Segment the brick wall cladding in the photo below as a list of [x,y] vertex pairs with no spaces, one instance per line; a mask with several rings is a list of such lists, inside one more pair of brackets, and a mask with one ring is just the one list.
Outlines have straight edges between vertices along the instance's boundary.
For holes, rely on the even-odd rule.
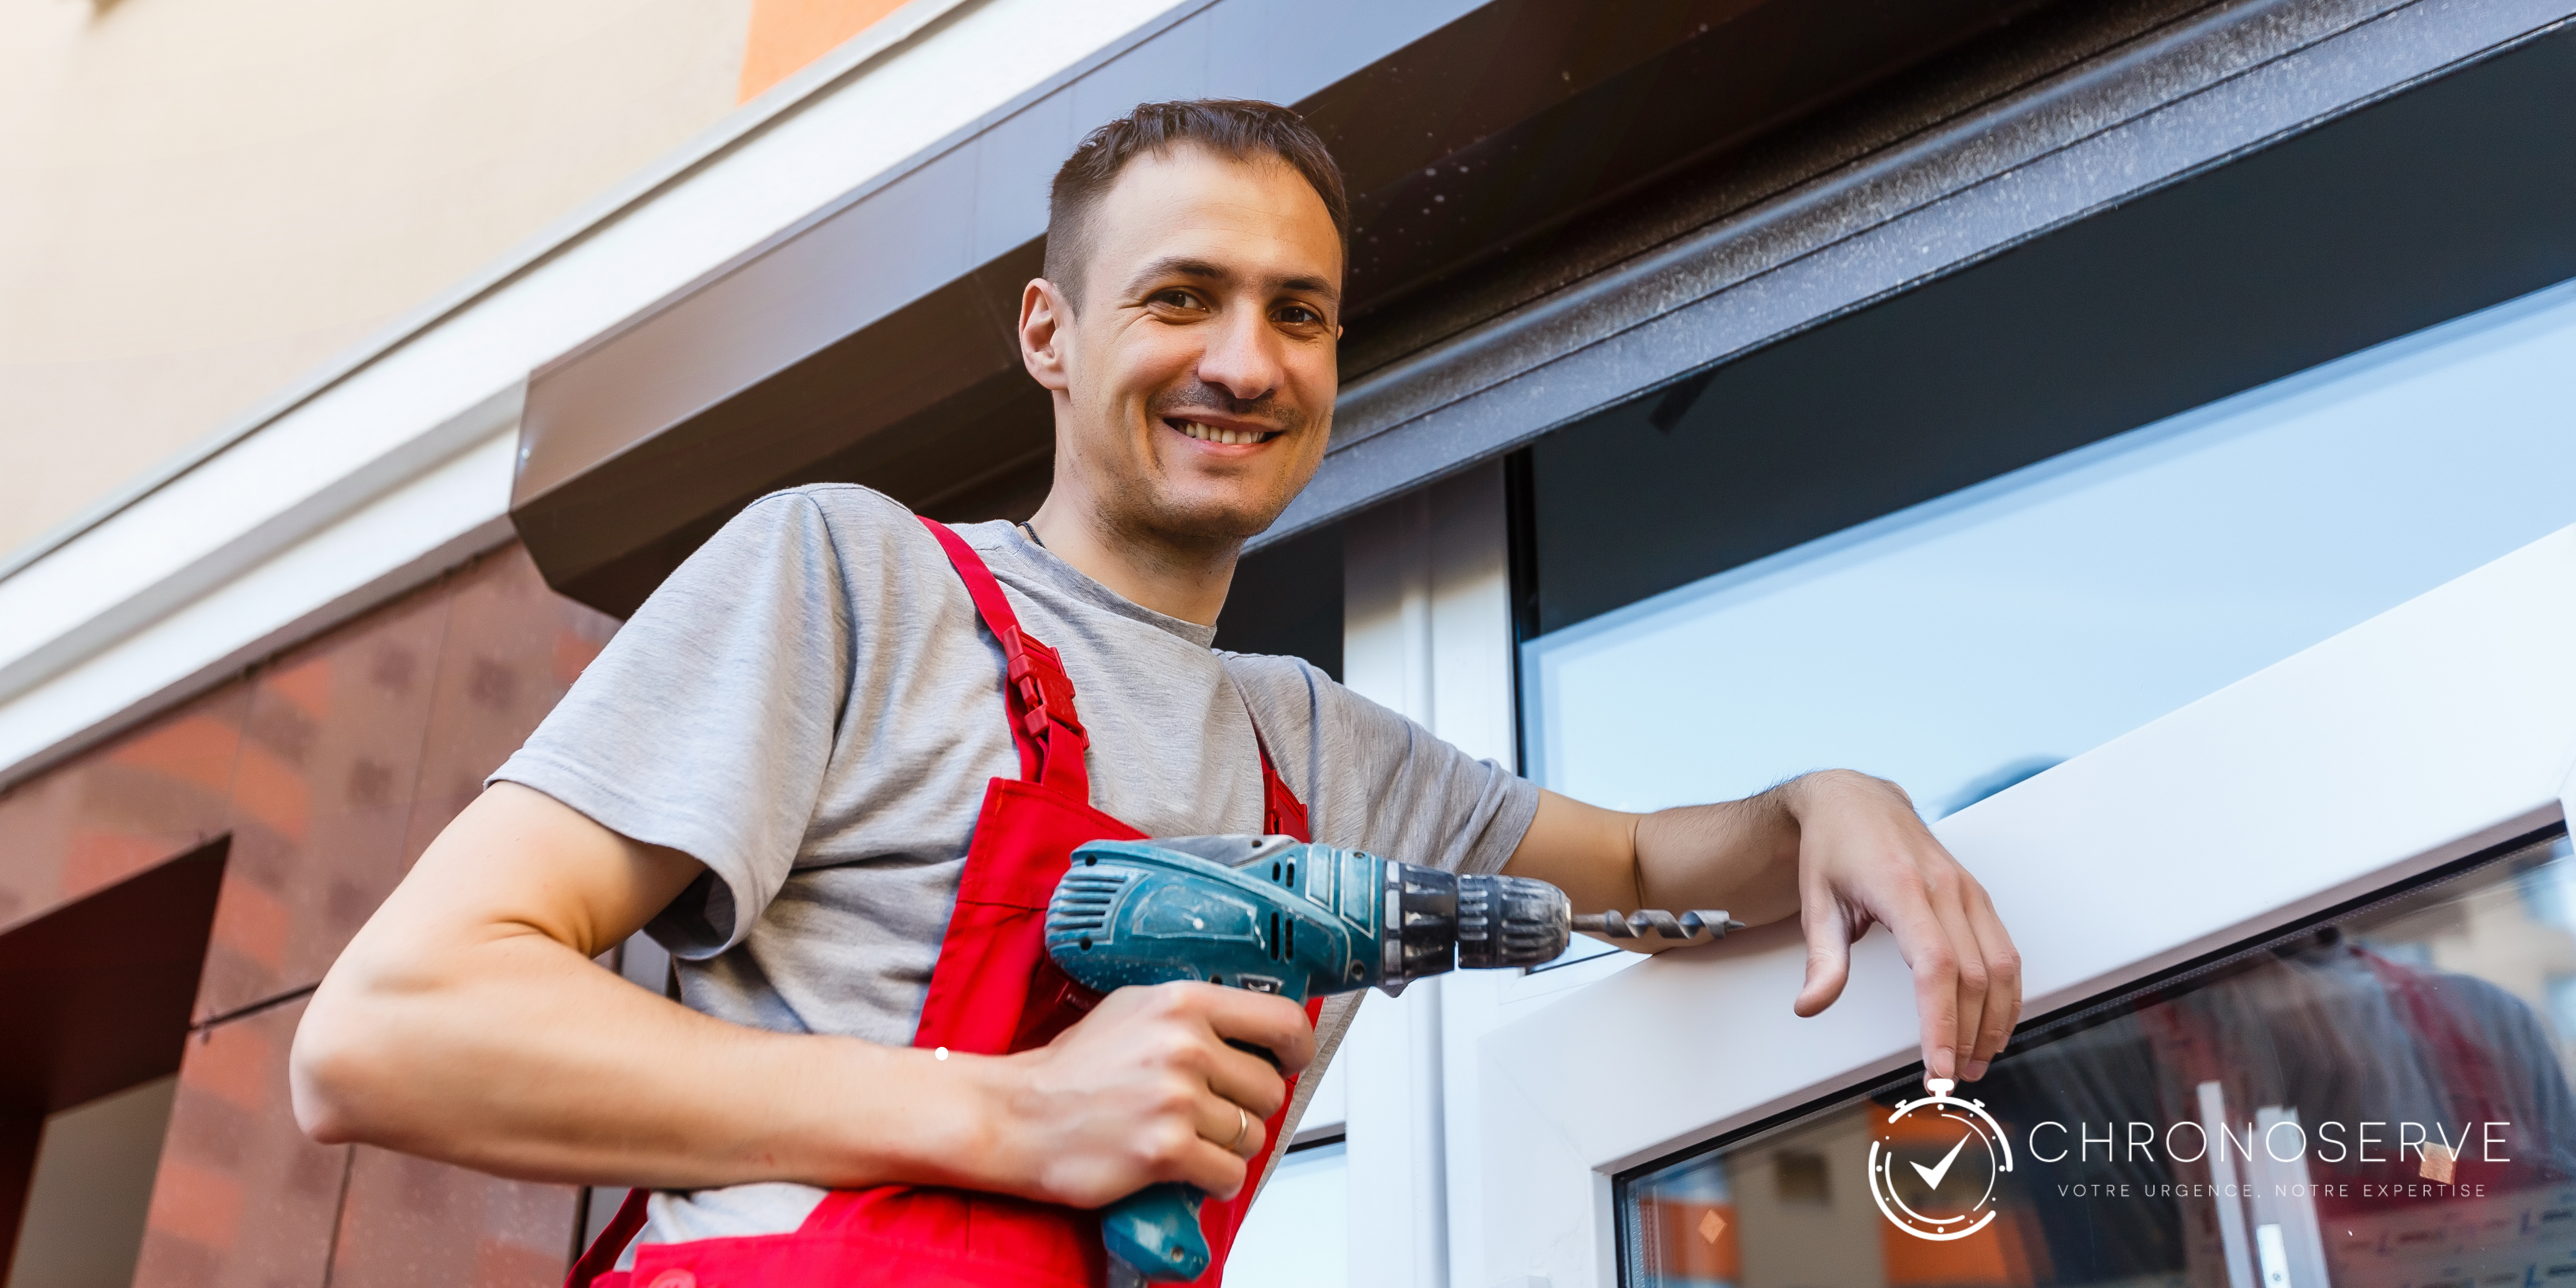
[[284,1070],[301,998],[440,829],[479,792],[482,777],[518,746],[615,630],[616,621],[551,593],[516,544],[483,556],[435,584],[322,635],[132,732],[0,794],[0,933],[229,833],[233,838],[185,1052],[137,1278],[137,1288],[316,1288],[329,1283],[386,1288],[548,1288],[562,1280],[576,1218],[577,1190],[503,1180],[364,1147],[318,1147],[294,1125]]

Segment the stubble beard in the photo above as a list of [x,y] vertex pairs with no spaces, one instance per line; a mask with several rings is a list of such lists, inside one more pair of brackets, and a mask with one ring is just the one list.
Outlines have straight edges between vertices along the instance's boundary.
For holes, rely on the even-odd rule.
[[[1302,488],[1303,479],[1278,479],[1276,464],[1248,467],[1233,479],[1210,478],[1205,489],[1218,497],[1188,498],[1163,467],[1191,449],[1161,450],[1159,435],[1170,431],[1164,421],[1202,411],[1256,420],[1282,434],[1272,441],[1272,451],[1297,451],[1312,419],[1301,410],[1266,399],[1243,403],[1195,381],[1159,391],[1146,401],[1142,458],[1135,468],[1106,479],[1100,497],[1103,525],[1122,539],[1167,552],[1178,559],[1193,560],[1232,550],[1268,529]],[[1262,495],[1245,495],[1256,486]]]

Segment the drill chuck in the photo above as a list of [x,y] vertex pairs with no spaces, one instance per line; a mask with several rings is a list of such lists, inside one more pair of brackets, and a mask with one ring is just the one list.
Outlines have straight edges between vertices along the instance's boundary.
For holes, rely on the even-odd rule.
[[1543,964],[1563,952],[1571,937],[1571,909],[1563,893],[1545,882],[1498,875],[1463,875],[1388,860],[1384,865],[1387,910],[1381,928],[1380,986],[1392,996],[1414,979],[1458,969],[1482,969]]
[[1554,886],[1534,879],[1494,875],[1459,878],[1457,967],[1463,970],[1544,964],[1562,953],[1571,939],[1571,916],[1567,897]]

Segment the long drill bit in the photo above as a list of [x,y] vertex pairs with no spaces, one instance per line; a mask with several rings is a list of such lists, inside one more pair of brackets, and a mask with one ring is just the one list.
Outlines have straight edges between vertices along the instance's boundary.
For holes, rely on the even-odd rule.
[[1575,930],[1597,932],[1611,939],[1642,939],[1650,931],[1657,937],[1668,941],[1687,942],[1701,939],[1704,932],[1708,941],[1723,938],[1728,931],[1746,928],[1723,910],[1689,910],[1676,914],[1666,910],[1654,909],[1625,914],[1615,910],[1573,918]]

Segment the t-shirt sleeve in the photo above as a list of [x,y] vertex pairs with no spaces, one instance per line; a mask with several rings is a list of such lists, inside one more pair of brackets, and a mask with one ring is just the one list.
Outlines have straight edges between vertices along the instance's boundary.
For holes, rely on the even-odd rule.
[[1500,871],[1536,816],[1538,787],[1495,761],[1475,758],[1417,723],[1339,684],[1310,664],[1291,658],[1233,655],[1228,660],[1264,730],[1310,728],[1305,763],[1276,765],[1285,780],[1307,802],[1315,840],[1367,850],[1386,858],[1475,874]]
[[817,804],[847,693],[853,625],[839,558],[823,512],[810,496],[782,492],[747,507],[676,570],[622,628],[521,748],[491,776],[539,790],[630,839],[680,850],[706,865],[708,872],[648,927],[653,936],[686,958],[711,957],[740,941],[787,879]]

